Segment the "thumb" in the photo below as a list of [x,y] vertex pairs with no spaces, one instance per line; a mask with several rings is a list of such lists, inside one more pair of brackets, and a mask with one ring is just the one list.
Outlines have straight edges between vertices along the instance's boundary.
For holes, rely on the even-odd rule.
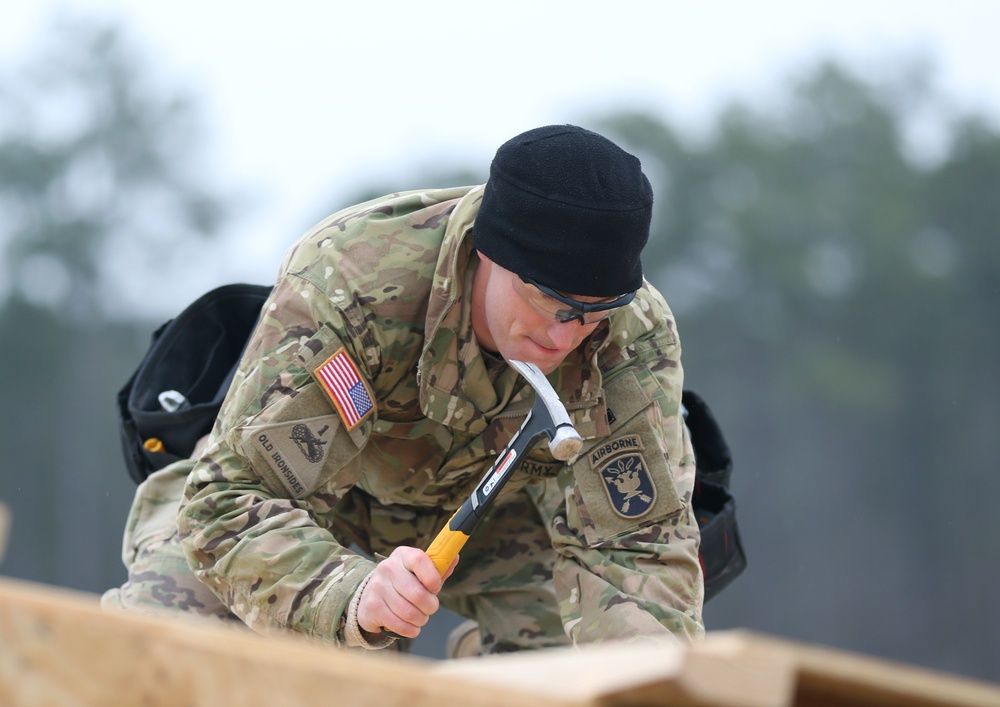
[[460,559],[460,555],[456,555],[453,559],[449,566],[442,576],[442,583],[446,580],[452,575],[456,568]]

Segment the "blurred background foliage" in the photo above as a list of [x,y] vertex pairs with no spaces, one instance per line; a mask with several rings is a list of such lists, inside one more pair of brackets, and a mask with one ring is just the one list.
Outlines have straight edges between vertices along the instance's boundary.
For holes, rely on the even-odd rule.
[[[1000,433],[1000,337],[996,309],[1000,296],[1000,133],[984,117],[952,111],[932,89],[928,61],[910,58],[877,82],[834,63],[815,63],[757,102],[733,101],[700,136],[683,135],[665,116],[632,111],[627,105],[572,120],[605,133],[641,157],[657,194],[654,230],[644,260],[647,277],[663,291],[680,322],[687,381],[711,403],[734,449],[734,486],[750,569],[705,610],[709,630],[741,627],[1000,682],[1000,615],[993,609],[1000,577],[999,473]],[[122,581],[121,534],[134,488],[121,460],[113,398],[136,365],[155,326],[129,298],[171,299],[169,283],[195,277],[209,265],[197,256],[241,206],[235,189],[205,178],[197,102],[181,88],[152,90],[146,57],[119,27],[55,25],[23,65],[0,72],[0,385],[5,403],[0,411],[0,496],[14,516],[3,574],[97,593]],[[393,190],[483,181],[487,165],[464,165],[443,173],[437,164],[412,184],[353,184],[357,196],[329,209]]]

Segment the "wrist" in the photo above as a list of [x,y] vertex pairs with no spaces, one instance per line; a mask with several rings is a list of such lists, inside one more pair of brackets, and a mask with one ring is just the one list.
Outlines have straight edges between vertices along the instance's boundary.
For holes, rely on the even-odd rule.
[[350,602],[346,618],[344,631],[346,646],[351,647],[359,647],[369,650],[377,650],[390,646],[397,639],[382,632],[370,632],[361,627],[358,621],[358,612],[362,595],[374,571],[374,569],[361,581]]

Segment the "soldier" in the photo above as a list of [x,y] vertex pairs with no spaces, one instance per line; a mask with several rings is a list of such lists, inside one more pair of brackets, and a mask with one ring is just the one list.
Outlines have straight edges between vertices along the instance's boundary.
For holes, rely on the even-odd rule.
[[[690,641],[702,635],[703,578],[698,559],[699,530],[690,505],[695,469],[692,447],[680,412],[683,377],[676,323],[662,296],[643,278],[640,256],[649,234],[653,193],[637,159],[597,133],[568,125],[531,129],[499,147],[484,186],[403,192],[334,213],[290,248],[205,448],[198,454],[152,475],[139,489],[124,544],[130,580],[105,596],[105,605],[235,617],[257,631],[292,631],[339,645],[383,648],[395,640],[382,629],[412,639],[441,605],[478,622],[483,654],[641,636]],[[526,458],[443,579],[423,550],[468,495],[531,408],[533,390],[505,361],[533,362],[548,376],[585,441],[580,454],[560,463],[539,443]]]

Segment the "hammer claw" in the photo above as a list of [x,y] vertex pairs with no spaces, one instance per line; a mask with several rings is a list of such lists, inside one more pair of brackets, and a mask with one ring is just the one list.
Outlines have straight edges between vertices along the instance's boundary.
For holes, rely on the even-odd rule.
[[510,365],[528,381],[536,393],[536,409],[539,402],[542,404],[546,418],[545,431],[553,457],[561,461],[566,461],[577,454],[582,445],[582,439],[575,429],[565,407],[547,379],[536,365],[511,359]]

